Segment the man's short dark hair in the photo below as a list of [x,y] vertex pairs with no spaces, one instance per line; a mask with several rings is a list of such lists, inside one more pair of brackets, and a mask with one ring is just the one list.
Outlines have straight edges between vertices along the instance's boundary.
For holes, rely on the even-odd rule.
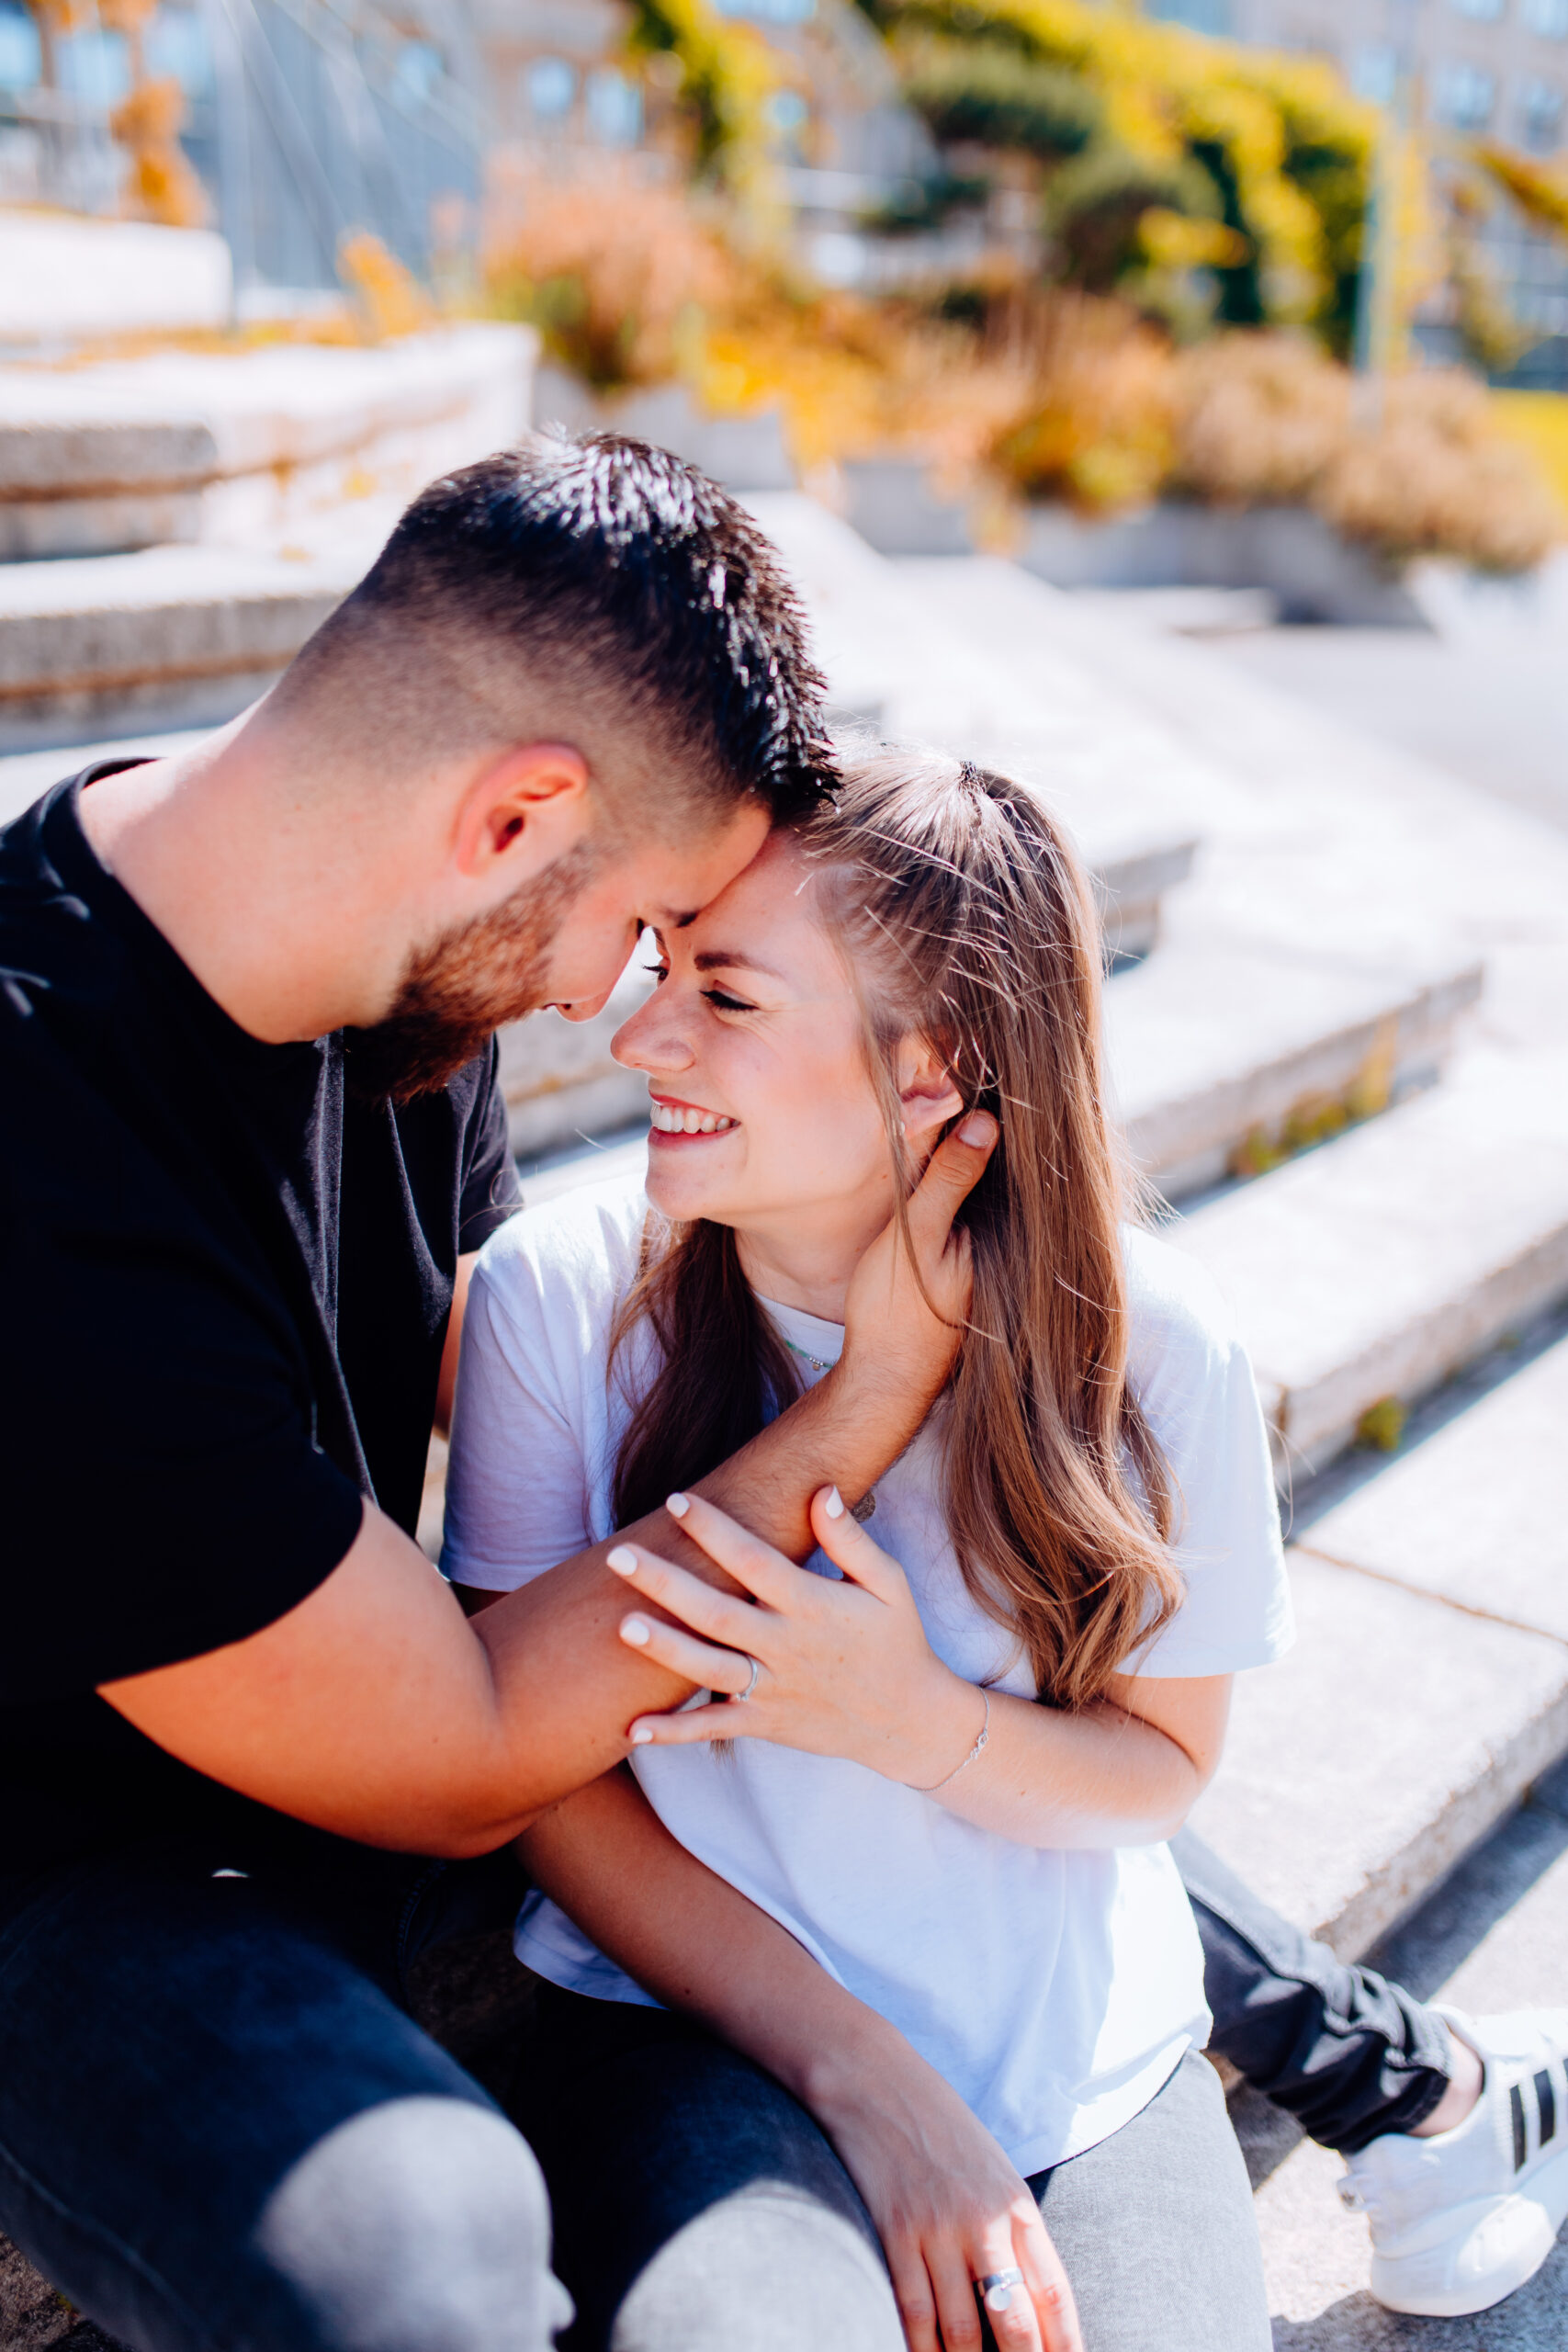
[[521,695],[546,681],[562,706],[637,736],[646,756],[665,770],[671,804],[759,797],[780,820],[800,814],[829,786],[834,774],[823,708],[824,682],[808,651],[804,612],[775,550],[736,499],[671,452],[602,432],[576,441],[545,435],[436,480],[411,503],[369,573],[300,656],[280,698],[321,692],[346,660],[360,672],[356,723],[375,729],[393,759],[435,743],[513,737]]

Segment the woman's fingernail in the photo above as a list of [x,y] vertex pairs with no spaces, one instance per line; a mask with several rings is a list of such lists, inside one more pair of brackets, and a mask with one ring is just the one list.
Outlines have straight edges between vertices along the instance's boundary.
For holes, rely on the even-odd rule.
[[633,1729],[629,1736],[629,1744],[635,1747],[652,1743],[652,1732],[646,1728],[638,1727]]
[[670,1513],[678,1519],[683,1519],[689,1510],[689,1499],[684,1494],[675,1493],[668,1497],[665,1507]]
[[620,1629],[621,1637],[628,1644],[637,1646],[647,1645],[650,1638],[650,1628],[646,1621],[635,1616],[623,1621]]
[[826,1515],[830,1519],[836,1520],[844,1514],[844,1505],[838,1487],[834,1485],[829,1490],[824,1508]]
[[956,1132],[960,1140],[975,1148],[985,1148],[994,1140],[998,1131],[996,1120],[988,1114],[982,1111],[973,1111],[958,1125]]
[[606,1554],[606,1565],[614,1571],[625,1577],[635,1573],[637,1566],[637,1556],[629,1546],[618,1545]]

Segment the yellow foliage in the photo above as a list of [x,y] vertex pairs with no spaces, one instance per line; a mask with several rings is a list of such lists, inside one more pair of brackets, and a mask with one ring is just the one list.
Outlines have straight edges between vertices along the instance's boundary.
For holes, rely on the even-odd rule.
[[368,333],[377,341],[418,332],[433,323],[433,306],[406,267],[373,232],[359,231],[345,235],[339,243],[338,271],[355,300]]
[[179,83],[172,78],[140,81],[109,117],[114,139],[128,149],[132,162],[128,194],[141,216],[167,226],[188,227],[199,225],[207,216],[206,198],[199,180],[179,143],[179,132],[186,118],[186,99]]
[[678,95],[693,114],[697,167],[720,180],[750,211],[766,215],[777,207],[767,107],[782,78],[777,55],[752,28],[722,18],[707,0],[633,0],[629,49],[633,54],[669,54],[680,67]]
[[1222,222],[1182,214],[1167,207],[1154,206],[1144,210],[1138,224],[1139,239],[1149,260],[1157,266],[1182,269],[1199,266],[1234,267],[1247,259],[1251,250],[1248,241],[1237,231]]
[[1500,431],[1506,438],[1529,451],[1556,497],[1568,525],[1568,395],[1541,391],[1498,391],[1492,394],[1492,410]]
[[1355,1433],[1356,1442],[1375,1451],[1391,1453],[1397,1450],[1406,1424],[1407,1408],[1400,1398],[1392,1395],[1378,1400],[1365,1409],[1357,1421]]

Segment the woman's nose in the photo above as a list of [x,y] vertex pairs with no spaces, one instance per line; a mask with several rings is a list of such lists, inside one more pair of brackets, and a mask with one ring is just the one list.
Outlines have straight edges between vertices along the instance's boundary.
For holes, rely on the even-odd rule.
[[668,982],[659,989],[623,1023],[611,1041],[612,1057],[624,1066],[655,1074],[682,1072],[691,1068],[695,1057],[689,1040],[685,1037],[677,1007],[667,995]]

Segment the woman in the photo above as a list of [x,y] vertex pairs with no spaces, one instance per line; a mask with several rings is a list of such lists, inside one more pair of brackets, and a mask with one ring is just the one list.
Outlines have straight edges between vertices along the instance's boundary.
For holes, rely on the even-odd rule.
[[[621,1633],[715,1695],[631,1728],[637,1792],[603,1782],[547,1816],[523,1843],[535,1880],[516,1949],[551,1988],[525,2121],[547,2170],[581,2344],[636,2344],[635,2299],[703,2209],[766,2176],[859,2225],[838,2151],[878,2225],[911,2344],[976,2342],[976,2280],[1000,2344],[1075,2346],[1074,2294],[1090,2352],[1258,2352],[1269,2338],[1246,2178],[1210,2069],[1197,1935],[1165,1840],[1217,1764],[1233,1671],[1277,1656],[1289,1630],[1268,1450],[1247,1365],[1190,1263],[1121,1222],[1123,1196],[1100,1091],[1098,942],[1080,875],[1047,814],[1026,788],[942,757],[885,748],[851,752],[837,808],[785,832],[686,931],[660,942],[660,987],[615,1038],[616,1058],[649,1073],[653,1119],[647,1187],[606,1185],[515,1220],[487,1248],[468,1311],[448,1495],[447,1574],[486,1592],[513,1588],[700,1476],[837,1357],[849,1278],[948,1124],[980,1107],[1000,1120],[1001,1140],[965,1214],[974,1289],[949,1391],[912,1447],[852,1516],[828,1492],[812,1508],[821,1549],[806,1575],[678,1490],[671,1511],[745,1590],[732,1599],[629,1546],[610,1562],[684,1626],[633,1611]],[[742,1896],[901,2037],[916,2088],[891,2098],[880,2060],[856,2086],[814,2081]],[[821,2344],[809,2279],[773,2280],[771,2333],[713,2341]],[[835,2290],[832,2352],[889,2340],[852,2262]],[[715,2026],[766,2075],[649,2005],[648,1987]],[[889,2109],[922,2101],[931,2122],[908,2132]],[[585,2084],[598,2084],[591,2145],[580,2127]],[[704,2172],[695,2205],[670,2188]],[[795,2088],[818,2133],[769,2076]]]

